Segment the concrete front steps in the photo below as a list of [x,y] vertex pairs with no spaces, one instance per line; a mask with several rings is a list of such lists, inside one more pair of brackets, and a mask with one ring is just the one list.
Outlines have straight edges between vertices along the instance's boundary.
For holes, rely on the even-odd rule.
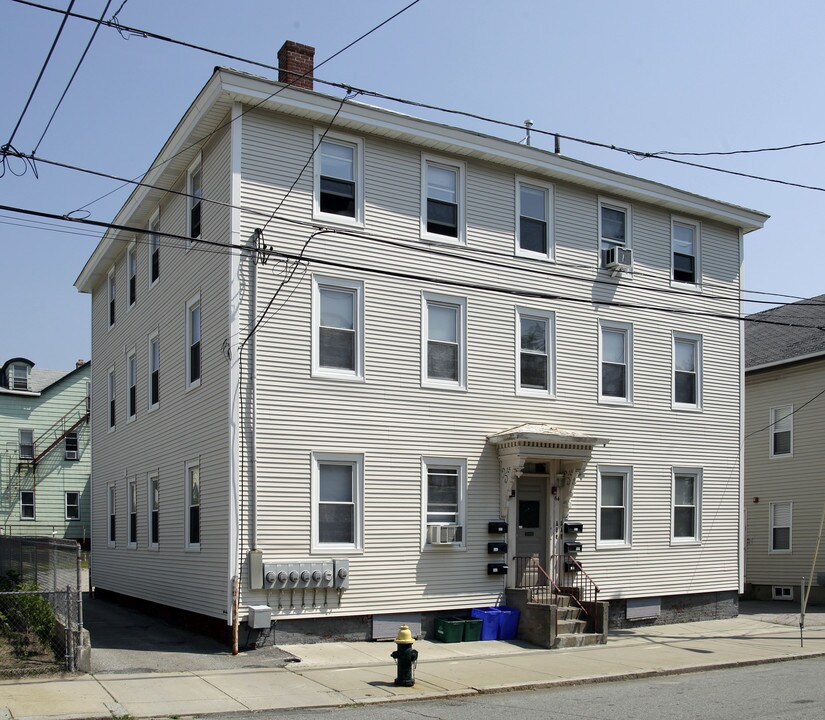
[[607,643],[607,632],[608,604],[604,602],[583,603],[589,612],[589,618],[576,603],[568,595],[554,595],[552,603],[536,601],[533,588],[508,588],[506,597],[507,605],[518,609],[521,613],[518,630],[518,639],[549,649],[587,646]]
[[552,648],[559,648],[582,647],[602,644],[604,640],[603,633],[587,633],[588,621],[583,618],[583,613],[580,607],[571,601],[570,596],[559,596],[557,604],[556,634],[553,641]]

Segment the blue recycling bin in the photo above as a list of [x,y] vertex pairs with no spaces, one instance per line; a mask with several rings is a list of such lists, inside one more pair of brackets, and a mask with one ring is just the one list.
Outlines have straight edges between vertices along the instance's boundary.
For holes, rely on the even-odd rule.
[[481,635],[480,640],[494,640],[498,639],[499,631],[499,618],[501,614],[498,607],[486,607],[484,608],[474,608],[471,612],[471,616],[482,621]]
[[501,606],[497,608],[499,612],[498,619],[499,624],[498,629],[498,639],[503,640],[511,640],[516,638],[520,612],[514,608],[506,606]]

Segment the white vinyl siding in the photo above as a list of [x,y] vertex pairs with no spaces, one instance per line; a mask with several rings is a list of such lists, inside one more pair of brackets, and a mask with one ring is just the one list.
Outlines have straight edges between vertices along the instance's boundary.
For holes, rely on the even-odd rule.
[[337,553],[360,552],[364,547],[363,508],[364,460],[361,454],[312,453],[312,490],[311,513],[312,551],[320,553],[326,552]]
[[363,283],[331,277],[313,276],[313,343],[312,366],[314,376],[356,380],[364,380],[364,302]]
[[520,394],[547,397],[554,397],[554,367],[555,363],[554,342],[554,313],[519,307],[516,311],[516,393]]
[[793,502],[775,502],[770,505],[769,549],[771,553],[788,553],[792,552],[792,522]]
[[783,457],[791,457],[793,453],[793,405],[782,406],[771,408],[770,417],[770,423],[771,423],[769,435],[770,441],[770,458]]

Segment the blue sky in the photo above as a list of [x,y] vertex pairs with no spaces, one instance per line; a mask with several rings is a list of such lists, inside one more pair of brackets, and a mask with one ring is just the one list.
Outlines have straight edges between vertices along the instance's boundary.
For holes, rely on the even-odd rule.
[[[783,145],[825,139],[821,67],[825,67],[825,2],[790,0],[779,6],[765,0],[692,0],[688,4],[646,0],[572,2],[525,0],[422,0],[414,7],[319,70],[321,78],[518,123],[530,117],[538,128],[644,151],[722,151]],[[226,65],[266,75],[268,71],[150,39],[122,36],[103,26],[39,149],[40,156],[130,178],[144,171],[216,65]],[[0,338],[0,358],[25,355],[42,368],[72,368],[76,359],[90,357],[90,300],[72,286],[100,236],[91,229],[52,222],[37,225],[0,210],[0,297],[5,317]],[[275,65],[277,50],[286,38],[315,46],[320,62],[405,5],[408,0],[291,0],[128,0],[119,15],[121,23]],[[563,141],[562,154],[771,214],[767,227],[746,237],[745,286],[748,290],[808,297],[823,293],[818,215],[825,193],[756,181]],[[4,77],[0,107],[0,144],[7,142],[59,26],[59,15],[6,0],[0,0],[0,63]],[[12,160],[0,184],[0,204],[66,214],[115,189],[118,183],[43,165],[19,177],[21,162]],[[20,151],[32,152],[94,27],[81,19],[70,19],[13,144]],[[743,156],[695,158],[709,165],[805,184],[824,185],[825,146]],[[474,121],[404,108],[393,108],[519,141],[519,132]],[[92,218],[109,222],[130,191],[125,188],[86,207]],[[74,12],[99,17],[107,0],[76,0]],[[65,9],[69,1],[43,0],[44,4]],[[551,140],[536,136],[533,144],[550,148]],[[113,0],[107,19],[123,2]]]

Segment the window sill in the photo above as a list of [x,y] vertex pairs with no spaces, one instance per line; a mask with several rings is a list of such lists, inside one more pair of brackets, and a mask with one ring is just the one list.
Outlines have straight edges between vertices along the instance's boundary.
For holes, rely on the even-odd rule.
[[191,544],[193,545],[189,545],[185,546],[184,551],[187,552],[195,553],[199,553],[201,549],[200,544],[194,545],[196,544]]
[[461,235],[456,238],[447,235],[443,235],[422,231],[420,234],[420,240],[424,242],[431,243],[462,247],[467,245],[466,239]]
[[785,550],[775,550],[769,549],[768,553],[771,555],[788,555],[792,554],[792,550],[791,549]]
[[425,544],[422,548],[422,553],[432,553],[455,552],[466,552],[468,548],[464,544],[447,544],[439,545]]
[[453,383],[440,383],[430,380],[422,380],[421,385],[422,389],[436,390],[454,392],[468,392],[467,386]]
[[671,278],[670,283],[670,287],[674,289],[682,290],[691,292],[695,292],[697,294],[703,294],[703,288],[701,283],[692,283],[673,280]]
[[127,418],[127,424],[134,422],[137,418],[136,414],[128,417]]
[[358,555],[360,556],[364,554],[364,549],[355,547],[342,547],[317,545],[311,548],[310,553],[312,555],[326,555],[339,557],[342,556]]
[[186,384],[185,392],[188,392],[196,389],[200,387],[202,383],[201,384],[201,379],[197,379],[199,380]]
[[671,547],[699,547],[703,544],[701,540],[693,539],[678,539],[672,538],[670,544]]
[[600,405],[620,407],[633,407],[633,401],[625,398],[614,398],[606,396],[600,396],[598,399],[598,404]]
[[116,544],[111,542],[107,542],[107,548],[115,549],[116,548]]
[[628,543],[624,543],[598,542],[597,540],[596,546],[596,550],[628,550],[632,549],[632,544]]
[[772,460],[785,460],[794,458],[792,453],[786,453],[788,454],[770,455],[769,454],[769,459]]
[[523,250],[517,247],[514,254],[515,257],[525,259],[534,260],[545,263],[555,263],[555,258],[553,253],[544,254]]
[[149,545],[147,546],[147,550],[151,552],[159,552],[159,547],[156,543],[155,545]]
[[352,218],[343,215],[327,214],[314,209],[312,219],[327,225],[339,226],[347,228],[365,228],[364,216]]
[[147,410],[149,413],[157,411],[159,408],[159,403],[155,403],[157,404],[151,405],[149,406]]
[[127,549],[132,550],[137,550],[137,544],[133,542],[131,543],[127,543]]
[[332,371],[328,371],[317,369],[313,369],[311,376],[312,379],[340,381],[355,383],[365,383],[366,381],[364,374],[356,374],[344,372],[339,373]]
[[684,404],[672,403],[671,409],[676,412],[680,412],[699,413],[703,412],[703,408],[701,406]]
[[519,397],[526,397],[556,400],[556,396],[555,392],[547,390],[523,388],[516,388],[515,395]]

